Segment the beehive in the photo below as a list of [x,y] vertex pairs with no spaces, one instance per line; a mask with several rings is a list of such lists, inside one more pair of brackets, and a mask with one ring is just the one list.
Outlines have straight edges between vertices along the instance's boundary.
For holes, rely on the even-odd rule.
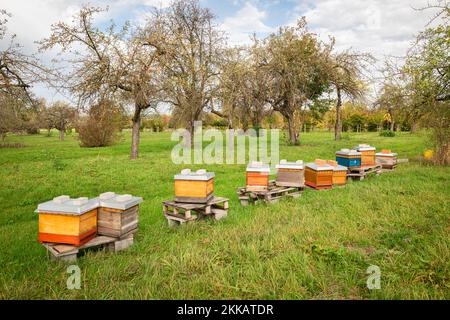
[[342,150],[336,152],[336,160],[339,165],[344,166],[349,168],[356,167],[360,167],[361,165],[361,153],[355,150],[346,149],[342,149]]
[[277,170],[276,183],[277,186],[292,187],[304,187],[305,183],[304,174],[304,165],[302,160],[295,162],[287,162],[287,160],[281,160],[280,163],[276,166]]
[[316,162],[306,164],[305,169],[305,184],[311,187],[318,189],[323,189],[332,188],[333,182],[333,167],[326,163],[326,161],[320,160],[316,160]]
[[269,181],[270,169],[269,165],[265,165],[260,162],[253,162],[247,166],[246,173],[246,191],[265,191],[268,189]]
[[355,147],[356,150],[361,153],[361,166],[364,167],[369,166],[373,166],[376,164],[375,157],[376,148],[366,144],[361,144],[357,147]]
[[190,169],[182,170],[180,174],[175,175],[174,179],[175,181],[175,202],[198,203],[207,203],[214,195],[214,180],[215,174],[212,172],[208,172],[205,170],[199,170],[193,173]]
[[333,177],[332,182],[333,180],[333,185],[346,185],[347,181],[347,171],[348,171],[347,167],[338,165],[333,167]]
[[382,152],[378,153],[376,153],[376,163],[381,165],[385,169],[392,169],[396,166],[397,162],[397,153],[392,153],[391,150],[382,150]]
[[99,203],[97,223],[97,233],[100,235],[120,238],[125,235],[133,234],[137,231],[139,216],[139,205],[144,199],[130,195],[118,195],[112,192],[108,192],[100,195],[98,199]]
[[94,199],[90,200],[87,198],[72,199],[68,196],[61,196],[55,198],[51,201],[39,204],[36,211],[39,215],[39,241],[42,243],[55,243],[68,244],[76,246],[81,246],[95,237],[97,229],[97,213],[98,201]]

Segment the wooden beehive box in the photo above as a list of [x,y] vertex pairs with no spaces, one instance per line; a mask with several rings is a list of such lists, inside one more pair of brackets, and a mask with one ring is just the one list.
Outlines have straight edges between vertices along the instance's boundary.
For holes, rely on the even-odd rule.
[[343,186],[341,185],[346,185],[347,181],[347,178],[348,168],[344,166],[337,165],[333,167],[333,185],[338,185]]
[[276,183],[277,186],[290,187],[305,187],[304,168],[304,164],[302,160],[299,160],[295,162],[288,162],[285,160],[281,160],[280,163],[276,166],[277,170]]
[[81,246],[95,237],[97,230],[97,215],[98,201],[95,199],[90,200],[87,198],[72,199],[68,196],[61,196],[55,198],[51,201],[39,204],[36,211],[39,215],[39,242],[44,243],[55,243],[68,244],[76,246]]
[[326,161],[320,160],[316,160],[316,162],[306,164],[305,169],[305,184],[311,187],[318,189],[327,189],[332,188],[333,182],[333,167],[326,163]]
[[100,195],[98,199],[99,203],[97,225],[97,231],[98,235],[120,238],[126,235],[130,235],[136,233],[138,228],[139,214],[139,205],[144,199],[130,195],[117,195],[111,191]]
[[376,153],[376,163],[381,165],[385,169],[393,169],[397,164],[397,153],[390,152],[392,151],[390,150],[382,150],[382,152],[378,153]]
[[336,152],[336,160],[339,165],[344,166],[349,168],[360,167],[361,167],[361,153],[355,150],[346,149],[342,149],[342,150]]
[[197,172],[193,172],[188,169],[183,169],[180,174],[175,175],[174,179],[175,181],[175,202],[194,203],[206,203],[213,198],[214,194],[214,180],[215,174],[212,172],[208,172],[205,170],[198,170]]
[[357,147],[355,147],[356,150],[361,153],[361,166],[363,167],[376,165],[376,164],[375,158],[376,148],[366,144],[361,144]]
[[268,190],[269,183],[270,169],[269,165],[266,165],[260,162],[253,162],[247,166],[246,171],[246,191],[264,191]]

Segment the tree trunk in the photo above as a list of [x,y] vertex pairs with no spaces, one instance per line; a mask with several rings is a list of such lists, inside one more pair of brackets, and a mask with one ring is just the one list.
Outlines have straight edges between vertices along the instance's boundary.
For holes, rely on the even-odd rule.
[[65,131],[65,130],[63,127],[60,131],[59,129],[59,139],[60,141],[64,141]]
[[411,129],[410,132],[412,133],[416,133],[417,131],[417,125],[416,121],[413,121],[411,125]]
[[392,131],[392,133],[395,129],[395,123],[393,113],[391,109],[389,109],[389,114],[391,119],[390,126],[390,131]]
[[285,116],[285,117],[288,122],[289,140],[292,145],[298,145],[298,135],[295,131],[294,116],[292,113],[291,115]]
[[49,127],[47,130],[47,137],[50,137],[51,135],[51,130]]
[[130,160],[134,160],[138,159],[139,155],[140,132],[141,118],[141,109],[139,106],[135,106],[135,111],[134,115],[132,119],[132,136],[131,149]]
[[335,133],[335,139],[336,141],[341,140],[342,127],[341,110],[342,103],[341,92],[340,88],[338,86],[337,91],[337,95],[336,114]]

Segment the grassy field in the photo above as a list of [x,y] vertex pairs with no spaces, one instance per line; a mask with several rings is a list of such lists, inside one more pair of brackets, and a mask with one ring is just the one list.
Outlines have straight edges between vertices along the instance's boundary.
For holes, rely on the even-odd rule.
[[[141,145],[141,158],[137,161],[129,161],[129,137],[114,147],[95,149],[81,149],[72,135],[63,142],[58,141],[57,136],[9,136],[5,142],[24,142],[25,148],[0,150],[0,299],[55,299],[302,299],[450,299],[450,293],[450,219],[450,168],[421,165],[417,160],[420,154],[429,147],[426,135],[403,133],[394,138],[381,138],[376,133],[346,134],[342,142],[334,142],[332,133],[309,133],[302,135],[302,145],[297,147],[280,145],[280,159],[312,161],[316,158],[333,159],[335,150],[361,143],[367,143],[399,152],[399,158],[410,158],[410,163],[401,165],[396,171],[360,182],[350,182],[347,188],[320,192],[306,190],[303,197],[268,206],[240,207],[234,190],[245,184],[244,165],[222,165],[200,166],[216,172],[215,189],[217,195],[231,198],[229,217],[221,222],[204,222],[170,230],[162,214],[161,202],[173,196],[173,175],[183,167],[172,164],[170,157],[172,146],[169,133],[143,133]],[[38,204],[61,194],[94,197],[106,191],[139,195],[146,199],[141,208],[140,229],[133,247],[121,253],[91,252],[77,261],[82,273],[82,290],[66,289],[66,264],[48,260],[44,248],[37,242],[38,216],[33,212]],[[366,270],[371,264],[381,268],[381,290],[368,290]]]

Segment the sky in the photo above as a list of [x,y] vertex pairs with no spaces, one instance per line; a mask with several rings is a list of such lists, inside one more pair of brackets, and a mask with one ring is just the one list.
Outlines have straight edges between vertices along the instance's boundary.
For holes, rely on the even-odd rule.
[[[352,48],[357,51],[371,53],[381,63],[386,56],[403,56],[411,45],[416,34],[424,29],[433,14],[433,10],[419,11],[413,9],[424,7],[428,0],[272,0],[200,0],[202,6],[210,8],[216,16],[218,26],[227,33],[230,45],[246,44],[250,42],[250,37],[254,32],[259,37],[264,37],[275,31],[281,26],[294,25],[300,17],[305,16],[310,30],[314,31],[322,40],[327,40],[330,35],[336,38],[336,51]],[[72,15],[78,11],[80,7],[87,3],[98,6],[109,7],[108,13],[98,17],[97,23],[101,26],[112,19],[119,25],[127,21],[138,24],[152,7],[164,8],[170,4],[170,0],[118,0],[114,1],[94,0],[1,0],[0,9],[5,9],[13,16],[9,19],[8,28],[9,32],[14,34],[26,53],[35,52],[37,48],[35,41],[45,38],[50,34],[51,24],[61,20],[70,22]],[[36,85],[33,89],[36,95],[46,98],[50,102],[60,99],[68,100],[69,96],[62,96],[44,85]],[[51,54],[44,54],[39,57],[45,62],[51,64]],[[4,41],[0,45],[0,51],[8,44]]]

